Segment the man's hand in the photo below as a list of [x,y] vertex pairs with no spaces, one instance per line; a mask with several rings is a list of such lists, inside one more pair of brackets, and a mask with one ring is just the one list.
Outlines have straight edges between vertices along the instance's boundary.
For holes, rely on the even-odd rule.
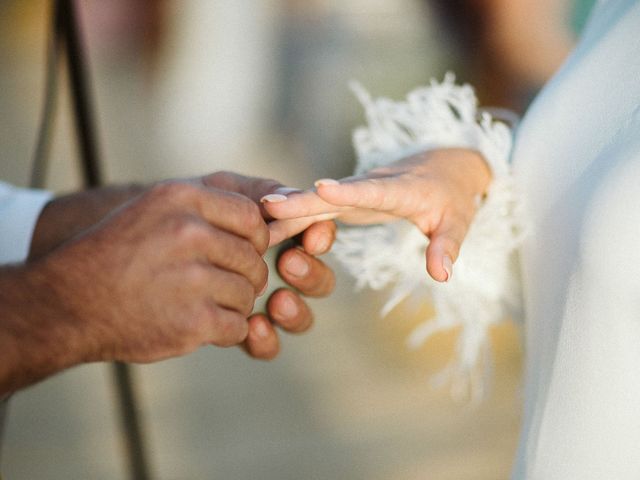
[[[243,347],[254,358],[269,359],[274,358],[280,350],[275,325],[286,331],[298,333],[306,330],[312,325],[312,313],[300,295],[315,296],[325,296],[332,292],[334,281],[333,272],[323,263],[314,257],[329,250],[335,238],[335,223],[328,221],[315,223],[301,235],[301,248],[291,248],[281,253],[277,266],[279,274],[294,290],[280,289],[272,294],[267,303],[267,314],[253,314],[249,320],[249,333]],[[131,201],[154,187],[131,186],[115,186],[81,192],[54,199],[42,212],[34,233],[30,254],[32,260],[42,257],[100,221],[113,210]],[[239,194],[250,199],[258,206],[264,219],[271,220],[259,200],[266,195],[287,195],[298,191],[287,187],[274,180],[244,176],[229,172],[218,172],[213,174],[187,180],[196,187],[213,188]]]
[[247,319],[252,310],[256,296],[266,287],[267,268],[262,258],[268,244],[268,229],[255,203],[241,195],[187,183],[170,182],[160,184],[108,216],[99,224],[45,256],[11,272],[0,270],[0,308],[3,312],[3,321],[0,325],[0,349],[3,353],[3,363],[0,367],[0,394],[21,387],[56,371],[81,362],[102,361],[150,362],[190,352],[203,345],[230,346],[240,344],[246,339],[249,327]]
[[[332,293],[335,283],[335,277],[331,269],[315,257],[329,251],[335,239],[336,229],[335,223],[331,221],[321,221],[312,225],[301,234],[300,246],[286,249],[278,256],[277,269],[279,274],[293,289],[278,289],[268,298],[266,314],[258,313],[249,317],[249,332],[243,348],[253,357],[266,360],[274,358],[279,352],[279,341],[276,326],[290,333],[300,333],[309,329],[313,322],[312,312],[301,296],[323,297]],[[295,189],[288,188],[274,180],[243,176],[229,172],[219,172],[199,179],[205,185],[239,193],[248,197],[260,205],[260,200],[266,195],[285,195],[295,193]],[[263,208],[263,215],[267,220],[271,218]]]

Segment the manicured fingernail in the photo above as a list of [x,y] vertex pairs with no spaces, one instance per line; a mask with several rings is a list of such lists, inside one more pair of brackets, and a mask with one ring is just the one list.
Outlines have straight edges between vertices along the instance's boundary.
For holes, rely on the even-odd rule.
[[310,268],[308,264],[304,258],[298,253],[290,255],[285,264],[285,268],[288,273],[294,276],[299,278],[304,277],[308,274]]
[[260,199],[261,204],[262,203],[278,203],[283,202],[287,200],[287,196],[280,194],[269,194],[264,196]]
[[451,279],[452,275],[452,266],[453,264],[451,258],[448,256],[444,256],[442,264],[443,268],[445,271],[447,275],[446,279],[443,281],[447,282]]
[[267,326],[264,321],[259,321],[255,323],[254,327],[254,331],[258,337],[263,338],[267,338],[270,334],[269,330]]
[[280,309],[282,315],[287,318],[291,318],[295,317],[298,313],[298,308],[294,300],[289,296],[285,296],[282,302],[281,307],[281,311]]
[[325,185],[339,185],[339,181],[338,181],[334,179],[326,178],[324,179],[320,179],[314,182],[314,185],[317,187]]

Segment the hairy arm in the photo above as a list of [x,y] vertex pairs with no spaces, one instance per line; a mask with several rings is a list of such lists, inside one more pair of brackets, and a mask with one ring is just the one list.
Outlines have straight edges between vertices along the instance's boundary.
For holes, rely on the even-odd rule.
[[73,365],[93,361],[151,362],[188,353],[204,345],[228,346],[242,344],[248,333],[247,317],[251,312],[256,294],[266,285],[267,267],[261,258],[268,245],[268,231],[256,205],[242,196],[183,182],[173,182],[154,187],[105,219],[42,257],[22,265],[0,267],[0,397]]
[[88,190],[58,197],[51,200],[45,207],[40,215],[34,231],[29,253],[29,259],[38,258],[56,248],[66,241],[99,222],[112,211],[145,191],[148,187],[130,184],[132,185],[113,186]]
[[54,287],[56,280],[45,272],[46,268],[41,261],[27,266],[9,266],[0,268],[0,310],[1,314],[0,329],[0,349],[2,360],[0,364],[0,397],[33,383],[49,375],[83,361],[86,355],[87,342],[82,341],[81,326],[66,311],[58,296]]

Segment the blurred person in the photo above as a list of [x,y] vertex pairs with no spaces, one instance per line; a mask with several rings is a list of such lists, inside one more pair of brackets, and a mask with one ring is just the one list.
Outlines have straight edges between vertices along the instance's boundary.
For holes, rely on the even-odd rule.
[[[456,85],[452,76],[411,93],[405,102],[374,101],[360,88],[359,95],[365,106],[368,125],[353,134],[360,166],[352,178],[318,180],[315,191],[267,200],[268,213],[282,220],[271,225],[274,240],[306,227],[316,219],[338,218],[346,223],[379,225],[340,232],[335,252],[362,285],[378,288],[398,282],[386,307],[387,311],[410,294],[431,295],[436,311],[435,317],[417,328],[410,340],[418,345],[439,330],[459,326],[458,359],[446,372],[455,383],[468,380],[472,392],[483,385],[479,366],[487,361],[489,328],[510,312],[524,311],[526,341],[524,419],[513,474],[513,479],[637,479],[640,475],[640,422],[636,411],[640,400],[640,255],[637,247],[640,195],[640,3],[636,0],[600,0],[575,50],[534,101],[512,137],[509,128],[478,108],[472,87]],[[522,52],[524,61],[534,52]],[[399,219],[410,221],[381,223]]]
[[[202,292],[198,295],[214,306],[220,303],[216,295],[229,296],[224,302],[236,302],[222,307],[232,311],[244,311],[255,298],[247,295],[248,280],[256,289],[266,273],[262,256],[267,217],[253,227],[258,209],[254,203],[263,195],[283,187],[273,180],[247,177],[228,172],[220,172],[198,179],[175,180],[146,187],[134,185],[114,186],[79,192],[55,198],[49,192],[16,188],[0,181],[0,267],[3,276],[12,277],[23,271],[38,270],[71,241],[83,244],[103,229],[110,231],[126,230],[132,226],[109,227],[113,218],[130,216],[135,209],[161,216],[164,220],[150,220],[145,228],[160,238],[171,233],[171,220],[175,219],[176,236],[159,247],[171,251],[160,261],[170,263],[171,256],[188,247],[190,240],[181,238],[182,229],[186,230],[186,236],[204,236],[206,232],[190,232],[198,229],[197,223],[210,224],[212,229],[224,235],[209,246],[222,258],[214,258],[213,251],[208,251],[212,266],[222,275],[216,292]],[[135,50],[136,59],[152,63],[162,36],[166,6],[146,0],[136,4],[120,1],[105,5],[101,2],[91,2],[79,9],[83,22],[91,22],[90,34],[96,36],[98,45],[109,40],[108,51],[116,57],[125,57]],[[242,347],[253,357],[268,359],[277,355],[279,348],[274,324],[288,331],[304,331],[311,325],[311,312],[296,292],[282,289],[273,294],[267,303],[268,316],[255,313],[248,321],[229,323],[220,334],[245,336]],[[15,326],[6,322],[0,325],[0,342],[12,356],[0,365],[0,397],[60,369],[58,362],[74,364],[78,361],[53,357],[41,365],[32,365],[28,362],[46,354],[34,348],[15,349],[11,342],[18,336],[28,333],[29,311],[20,305],[20,296],[6,290],[0,297],[3,312],[15,307]],[[323,263],[313,257],[331,245],[334,227],[328,223],[314,231],[308,231],[302,238],[302,248],[290,248],[279,257],[278,267],[285,280],[305,295],[326,295],[333,287],[333,274]],[[220,211],[201,210],[199,205],[205,202],[208,194],[210,203],[231,206]],[[152,226],[166,221],[168,232],[155,231]],[[193,260],[206,266],[206,250]],[[163,297],[168,303],[186,299],[183,291],[173,299]],[[57,328],[53,317],[41,319],[53,328]],[[123,244],[125,239],[112,232],[109,237]],[[227,344],[230,340],[211,338],[213,344]],[[236,288],[231,288],[238,275],[244,279]],[[188,274],[177,268],[176,281]],[[150,351],[149,361],[161,356],[158,352]],[[247,249],[247,241],[254,246],[255,255]],[[63,270],[74,270],[70,263],[62,266]],[[136,243],[129,238],[128,248],[133,249]],[[226,276],[226,270],[235,273],[231,280]],[[30,352],[34,354],[33,358],[20,358]],[[72,356],[78,353],[70,350],[66,352]],[[10,305],[12,298],[19,304]],[[183,341],[177,336],[176,345]],[[176,202],[173,211],[168,207]],[[232,220],[239,224],[226,224]],[[74,252],[80,249],[68,247]],[[65,258],[72,259],[76,253]]]
[[[302,235],[300,247],[288,248],[278,257],[277,270],[292,289],[277,289],[266,302],[266,314],[252,312],[256,297],[265,293],[268,269],[262,258],[269,242],[268,221],[256,200],[283,187],[276,181],[220,172],[200,178],[168,181],[149,186],[125,185],[89,190],[53,198],[49,192],[16,188],[0,181],[0,434],[2,429],[4,400],[12,393],[63,370],[82,363],[101,361],[152,362],[189,353],[204,344],[222,347],[238,345],[254,358],[268,360],[279,354],[278,329],[294,333],[304,332],[312,326],[312,313],[300,295],[325,296],[334,288],[333,272],[315,257],[330,247],[336,228],[329,222]],[[93,34],[111,38],[110,53],[123,58],[132,45],[144,43],[135,60],[155,60],[163,7],[147,0],[135,6],[126,1],[107,6],[100,2],[92,2],[103,29],[94,29]]]
[[461,57],[460,64],[478,92],[478,97],[483,104],[512,109],[521,113],[533,96],[558,68],[569,53],[575,41],[573,27],[580,30],[583,13],[591,8],[593,0],[581,0],[577,2],[568,0],[429,0],[427,2],[442,21],[448,35],[458,47]]

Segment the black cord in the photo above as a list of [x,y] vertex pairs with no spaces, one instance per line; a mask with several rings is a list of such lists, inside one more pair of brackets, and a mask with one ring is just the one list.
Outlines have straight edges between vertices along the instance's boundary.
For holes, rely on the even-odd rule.
[[30,184],[31,188],[44,188],[46,181],[47,169],[56,111],[57,101],[58,71],[62,46],[62,39],[60,33],[57,3],[52,6],[51,20],[47,35],[47,41],[45,59],[45,74],[44,93],[42,111],[38,133],[36,139],[36,145],[32,165]]
[[[80,151],[82,170],[85,187],[99,187],[102,183],[98,151],[89,92],[89,80],[74,7],[72,0],[54,0],[51,26],[47,41],[45,88],[43,110],[35,150],[31,180],[32,187],[39,188],[44,187],[57,103],[58,69],[61,56],[66,53],[67,67],[77,135]],[[116,362],[113,366],[114,384],[116,390],[121,419],[121,425],[131,480],[151,480],[136,396],[130,366]]]
[[104,183],[99,169],[98,145],[95,130],[93,111],[89,91],[89,78],[85,55],[79,34],[75,9],[72,0],[58,0],[56,9],[57,17],[55,24],[59,29],[64,41],[66,52],[67,67],[70,84],[71,98],[74,112],[76,131],[79,144],[81,161],[85,186],[90,187],[99,187]]
[[[103,183],[99,165],[98,150],[92,112],[91,98],[89,94],[89,80],[85,57],[80,38],[73,0],[58,0],[56,9],[58,18],[56,24],[64,38],[71,94],[75,115],[75,121],[81,156],[81,161],[86,187],[98,187]],[[137,404],[131,369],[127,364],[116,363],[112,366],[121,417],[121,424],[128,461],[131,480],[149,480],[150,476]]]

